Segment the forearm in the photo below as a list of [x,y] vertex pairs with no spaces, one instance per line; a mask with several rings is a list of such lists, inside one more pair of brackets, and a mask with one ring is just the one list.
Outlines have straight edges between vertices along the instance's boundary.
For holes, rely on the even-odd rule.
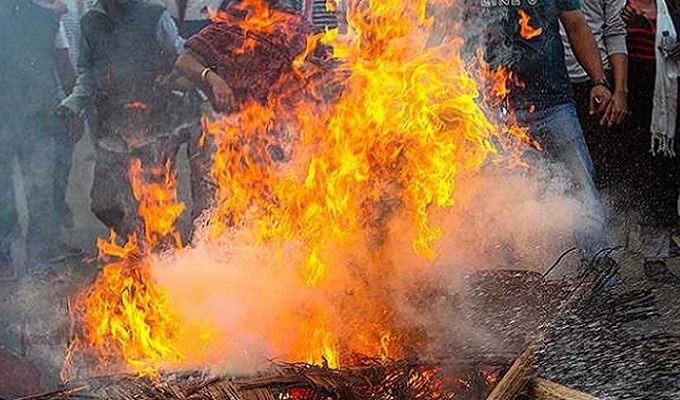
[[564,11],[560,12],[560,19],[565,29],[572,49],[577,60],[592,80],[604,78],[605,76],[597,44],[590,29],[587,24],[585,18],[580,10],[574,10],[572,11]]
[[180,74],[193,83],[200,86],[204,84],[203,74],[206,68],[205,61],[200,57],[190,50],[187,50],[179,56],[176,62],[175,67]]
[[96,79],[93,70],[84,70],[77,78],[70,94],[61,102],[60,106],[65,107],[70,110],[70,112],[76,115],[82,115],[88,107],[89,107],[93,104],[93,100],[96,93]]
[[612,66],[614,82],[614,93],[627,94],[628,91],[627,84],[628,79],[627,74],[627,55],[623,53],[618,53],[610,55],[609,59]]
[[592,34],[588,27],[584,23],[583,26],[579,26],[577,29],[567,32],[572,49],[576,58],[591,79],[597,79],[605,77],[603,66],[601,61],[598,47]]

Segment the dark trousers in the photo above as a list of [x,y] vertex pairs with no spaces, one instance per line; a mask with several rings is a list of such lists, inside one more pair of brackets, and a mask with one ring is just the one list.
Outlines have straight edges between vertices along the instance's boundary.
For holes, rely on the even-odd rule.
[[[148,172],[153,167],[163,166],[169,161],[173,170],[178,152],[182,144],[188,141],[187,151],[191,170],[192,220],[198,218],[204,211],[212,206],[215,186],[211,177],[212,158],[211,145],[203,144],[204,140],[200,136],[200,132],[197,124],[179,136],[170,136],[156,140],[153,144],[126,152],[115,151],[100,144],[96,144],[96,157],[93,185],[91,191],[91,207],[93,214],[108,227],[112,229],[123,239],[134,233],[141,239],[144,227],[143,222],[139,215],[139,204],[133,193],[129,175],[131,162],[136,158],[140,159],[144,170]],[[191,232],[180,232],[185,239],[191,236]],[[151,179],[154,177],[147,174],[144,178]]]
[[52,115],[42,115],[24,119],[24,125],[15,127],[0,124],[0,251],[7,253],[13,240],[17,238],[20,231],[13,180],[14,162],[18,161],[25,190],[28,213],[28,225],[26,247],[28,256],[29,268],[45,261],[52,257],[55,246],[59,239],[59,228],[53,200],[54,196],[53,185],[54,179],[55,141],[67,138],[65,123],[59,118]]
[[68,184],[72,163],[73,152],[75,144],[67,134],[63,137],[55,141],[55,159],[53,181],[54,186],[53,195],[54,207],[60,219],[60,225],[68,221],[72,216],[71,211],[66,199]]
[[584,133],[585,140],[593,162],[595,172],[594,179],[598,189],[608,188],[612,183],[612,174],[615,173],[616,151],[616,145],[615,138],[619,127],[614,127],[607,130],[600,125],[600,115],[589,115],[591,83],[587,82],[573,84],[575,101],[577,110],[577,114]]
[[[122,238],[126,238],[132,234],[136,234],[138,239],[142,240],[144,226],[139,214],[139,204],[133,192],[129,175],[131,164],[134,159],[139,159],[142,163],[143,170],[161,167],[169,163],[174,168],[176,156],[181,144],[180,140],[176,138],[160,139],[145,147],[124,152],[108,149],[100,144],[96,144],[96,158],[93,183],[90,194],[91,198],[91,209],[95,216]],[[145,175],[143,178],[145,182],[153,177]]]

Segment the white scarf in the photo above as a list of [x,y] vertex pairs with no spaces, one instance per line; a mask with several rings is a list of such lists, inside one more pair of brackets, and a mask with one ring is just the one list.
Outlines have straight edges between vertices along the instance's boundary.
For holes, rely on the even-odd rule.
[[652,120],[650,129],[652,135],[651,142],[653,155],[659,153],[671,157],[675,156],[674,145],[678,99],[678,64],[664,56],[660,49],[662,41],[662,33],[668,30],[670,39],[674,43],[677,39],[677,34],[668,10],[665,0],[656,0],[657,8],[657,22],[655,42],[656,54],[656,73],[653,99]]

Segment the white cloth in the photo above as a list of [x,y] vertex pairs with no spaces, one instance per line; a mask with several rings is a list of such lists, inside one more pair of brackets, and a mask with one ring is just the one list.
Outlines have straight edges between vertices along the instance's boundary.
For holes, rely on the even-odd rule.
[[60,21],[58,27],[57,33],[55,39],[55,48],[59,50],[67,50],[70,48],[68,40],[66,34],[63,22]]
[[651,143],[651,150],[654,155],[660,153],[667,156],[675,156],[674,145],[678,100],[678,67],[677,63],[665,57],[661,49],[663,32],[667,30],[671,42],[677,42],[677,34],[668,10],[665,0],[657,0],[657,22],[655,43],[656,51],[656,73],[653,99],[652,120],[650,129],[652,134]]
[[[200,21],[209,19],[209,15],[205,13],[205,9],[218,9],[224,0],[187,0],[187,3],[185,13],[185,21]],[[179,8],[176,0],[149,0],[153,3],[163,5],[169,11],[173,18],[178,19],[179,17]]]

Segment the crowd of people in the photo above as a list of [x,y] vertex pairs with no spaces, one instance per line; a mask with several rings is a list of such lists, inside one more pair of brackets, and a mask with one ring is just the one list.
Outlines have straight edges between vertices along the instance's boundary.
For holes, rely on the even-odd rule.
[[[295,59],[295,50],[277,52],[283,58],[264,60],[257,79],[229,74],[235,63],[227,58],[239,39],[227,25],[211,22],[208,9],[228,10],[232,0],[3,0],[0,6],[0,85],[4,90],[0,97],[0,278],[14,277],[16,267],[11,246],[21,231],[15,203],[14,166],[18,161],[28,204],[27,271],[32,272],[66,257],[82,255],[82,251],[60,242],[60,228],[73,226],[73,217],[65,198],[74,146],[87,130],[95,143],[96,157],[90,207],[98,219],[124,237],[139,227],[135,201],[126,177],[131,157],[150,163],[175,159],[181,145],[187,142],[192,175],[193,218],[210,205],[211,183],[205,179],[209,157],[198,143],[200,136],[198,120],[203,91],[216,110],[233,110],[235,102],[247,100],[266,101],[267,87],[255,82],[272,82]],[[616,201],[616,212],[632,210],[639,215],[644,271],[655,282],[677,282],[665,263],[676,248],[672,238],[677,225],[680,171],[675,151],[680,45],[677,41],[680,11],[672,0],[525,0],[509,2],[481,1],[468,12],[463,22],[489,21],[485,43],[486,58],[492,67],[503,65],[522,83],[507,99],[517,119],[542,146],[541,156],[562,164],[573,179],[573,192],[589,210],[575,238],[584,256],[602,266],[616,263],[602,251],[613,246],[601,193],[608,192]],[[343,31],[342,6],[333,14],[322,0],[268,0],[270,7],[299,16],[300,33],[339,27]],[[524,14],[537,35],[526,35],[518,22]]]

